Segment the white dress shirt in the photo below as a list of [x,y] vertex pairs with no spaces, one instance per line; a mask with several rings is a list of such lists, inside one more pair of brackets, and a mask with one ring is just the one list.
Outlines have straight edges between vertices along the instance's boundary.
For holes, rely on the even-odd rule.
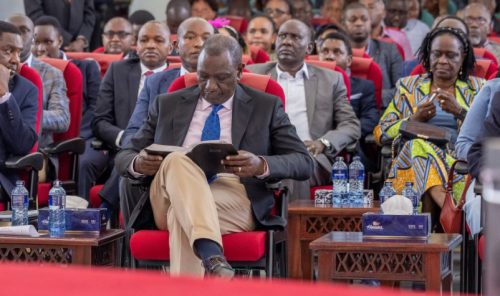
[[181,65],[180,72],[180,76],[182,76],[186,74],[187,73],[191,73],[189,72],[182,66]]
[[138,98],[140,94],[144,85],[145,80],[147,76],[145,75],[147,71],[152,71],[155,73],[156,73],[160,72],[167,68],[167,63],[160,67],[152,70],[148,69],[141,61],[140,65],[141,69],[141,76],[140,80],[139,89],[137,96]]
[[33,58],[33,54],[31,52],[29,56],[27,59],[26,58],[25,64],[30,67],[31,67],[32,62]]
[[295,78],[291,76],[288,72],[283,72],[279,67],[278,63],[276,67],[278,82],[284,91],[285,95],[285,100],[286,112],[289,116],[291,122],[296,128],[297,134],[302,141],[308,140],[312,140],[308,121],[305,91],[305,82],[304,80],[309,78],[308,70],[306,64],[304,63],[302,68],[296,73]]

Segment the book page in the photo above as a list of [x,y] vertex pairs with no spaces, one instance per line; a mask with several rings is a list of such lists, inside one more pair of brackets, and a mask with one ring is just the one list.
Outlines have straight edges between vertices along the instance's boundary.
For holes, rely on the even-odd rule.
[[36,237],[40,236],[40,235],[37,231],[33,225],[24,225],[22,226],[16,226],[0,227],[0,235],[9,235],[28,236]]

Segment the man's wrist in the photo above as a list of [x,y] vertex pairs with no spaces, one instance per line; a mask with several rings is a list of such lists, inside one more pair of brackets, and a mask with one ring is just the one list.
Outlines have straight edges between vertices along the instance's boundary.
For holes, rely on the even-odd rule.
[[329,140],[322,138],[318,139],[318,141],[323,145],[323,149],[322,152],[326,150],[326,151],[330,151],[332,148],[332,146]]

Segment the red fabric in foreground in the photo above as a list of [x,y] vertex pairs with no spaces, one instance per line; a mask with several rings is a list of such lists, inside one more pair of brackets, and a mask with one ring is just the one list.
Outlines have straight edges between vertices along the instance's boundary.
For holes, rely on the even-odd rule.
[[[266,232],[260,231],[255,232],[236,233],[223,236],[224,255],[228,261],[256,261],[264,256],[265,252],[265,242]],[[169,247],[169,233],[164,231],[152,230],[142,230],[133,235],[130,242],[130,247],[132,255],[139,260],[170,260]]]
[[[111,269],[104,269],[98,270],[73,266],[69,268],[62,268],[48,264],[43,266],[22,264],[1,264],[0,269],[3,283],[9,283],[2,285],[2,295],[73,296],[112,296],[117,295],[122,296],[155,295],[210,296],[228,295],[249,296],[260,295],[289,296],[331,295],[342,296],[394,296],[405,296],[416,295],[410,291],[406,292],[392,291],[387,289],[349,286],[341,284],[317,283],[277,280],[257,280],[237,279],[230,281],[211,279],[196,279],[188,277],[169,277],[157,271],[130,271]],[[417,295],[428,296],[437,296],[437,293],[420,293]],[[27,283],[27,275],[36,275],[29,278]]]
[[480,237],[478,249],[479,258],[483,261],[484,261],[485,245],[485,239],[484,235]]

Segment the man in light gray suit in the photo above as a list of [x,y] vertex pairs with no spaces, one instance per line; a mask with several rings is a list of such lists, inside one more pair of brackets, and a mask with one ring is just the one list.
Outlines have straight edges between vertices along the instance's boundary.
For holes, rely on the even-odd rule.
[[335,156],[349,144],[359,139],[361,134],[360,123],[347,99],[347,92],[341,73],[311,65],[304,64],[305,56],[311,52],[314,45],[311,41],[311,31],[305,24],[297,20],[289,20],[281,26],[276,43],[278,63],[271,63],[251,65],[246,68],[255,74],[271,74],[271,78],[279,83],[284,90],[286,99],[285,109],[297,131],[299,138],[305,143],[308,150],[316,160],[314,173],[309,181],[290,184],[292,193],[291,200],[298,199],[309,199],[309,187],[326,185],[331,183],[331,171]]

